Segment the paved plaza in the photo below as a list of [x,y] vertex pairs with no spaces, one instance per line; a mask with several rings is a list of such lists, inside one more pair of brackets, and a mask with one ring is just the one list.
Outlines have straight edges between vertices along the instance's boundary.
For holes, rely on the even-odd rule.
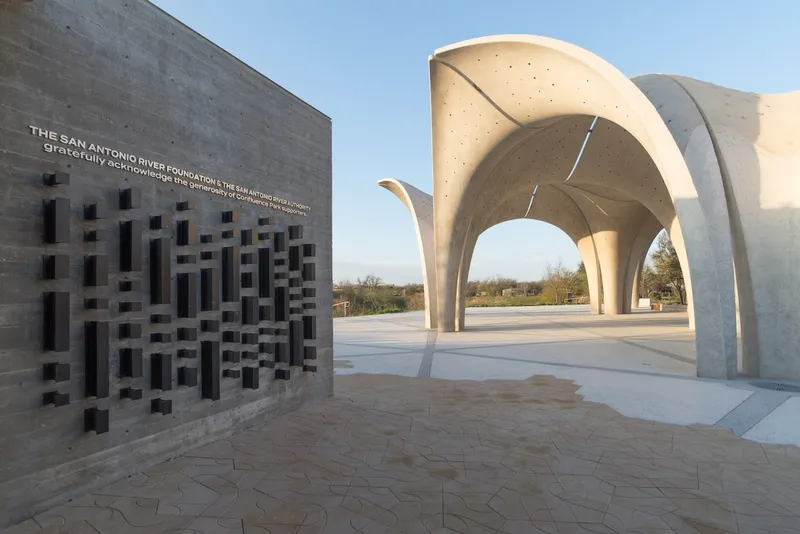
[[639,313],[625,317],[596,317],[579,307],[469,310],[469,331],[439,335],[423,330],[421,313],[336,320],[336,395],[229,438],[204,446],[28,520],[2,534],[240,533],[245,534],[444,533],[651,534],[672,532],[701,534],[732,533],[782,534],[800,532],[800,449],[790,443],[797,443],[797,396],[752,387],[745,382],[717,383],[693,378],[693,341],[683,313]]

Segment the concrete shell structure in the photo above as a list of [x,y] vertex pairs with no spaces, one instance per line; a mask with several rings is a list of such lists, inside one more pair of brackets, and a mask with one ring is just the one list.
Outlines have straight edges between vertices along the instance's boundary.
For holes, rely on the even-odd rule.
[[593,312],[610,314],[629,313],[644,259],[653,238],[666,227],[681,261],[689,300],[690,326],[697,330],[698,376],[727,379],[739,375],[800,379],[799,343],[800,249],[796,243],[800,214],[800,93],[761,95],[736,91],[679,76],[647,75],[631,79],[594,54],[564,42],[538,36],[512,35],[469,40],[437,50],[430,59],[434,197],[393,179],[379,182],[406,203],[417,225],[426,283],[428,325],[445,332],[464,329],[465,287],[475,244],[482,231],[500,223],[519,218],[541,219],[562,229],[576,244],[586,265]]

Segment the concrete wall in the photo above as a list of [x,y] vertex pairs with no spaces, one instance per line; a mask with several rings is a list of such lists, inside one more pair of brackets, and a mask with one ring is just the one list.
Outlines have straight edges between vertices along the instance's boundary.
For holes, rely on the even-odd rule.
[[[0,376],[0,528],[109,481],[332,393],[331,248],[331,120],[145,1],[71,0],[25,2],[13,0],[0,3]],[[89,150],[92,143],[138,156],[134,167],[145,168],[139,157],[166,165],[153,171],[172,178],[171,166],[296,203],[294,208],[273,199],[267,207],[236,198],[236,191],[219,184],[213,187],[235,195],[231,198],[191,188],[197,181],[187,177],[184,185],[85,160],[96,156],[122,164],[123,160]],[[55,311],[48,324],[70,334],[65,350],[47,350],[43,341],[46,328],[44,293],[68,293],[69,309]],[[69,229],[69,242],[45,244],[45,203],[54,198],[68,199],[70,208],[56,220],[58,230]],[[215,310],[203,311],[200,297],[227,278],[239,292]],[[107,283],[89,288],[84,258],[94,255],[107,258]],[[142,348],[143,376],[122,378],[121,350]],[[220,356],[251,356],[238,362],[221,362],[218,370],[201,357],[202,342],[219,343]],[[43,256],[66,255],[68,277],[45,280]],[[46,364],[69,364],[69,378],[59,382],[44,379]],[[122,272],[123,249],[141,251],[141,270]],[[86,323],[107,324],[109,334],[87,345]],[[149,243],[161,237],[170,243],[169,257],[159,264]],[[152,284],[169,280],[168,303],[152,303]],[[124,210],[119,191],[130,188],[141,193],[141,203]],[[69,173],[70,184],[46,186],[42,175],[56,171]],[[138,220],[143,233],[126,244],[121,224]],[[179,366],[197,370],[197,386],[179,384]],[[281,320],[276,293],[286,294],[292,323]],[[42,397],[50,391],[69,395],[69,403],[55,407]],[[203,380],[219,379],[219,398],[207,398]],[[171,413],[152,413],[152,399],[171,400]],[[100,431],[85,431],[86,412],[100,416]],[[44,151],[45,144],[78,150],[79,157]],[[85,205],[100,205],[102,218],[86,221]],[[201,285],[200,270],[215,269],[220,279]],[[171,366],[163,373],[150,367],[160,353]],[[59,135],[87,142],[86,148],[69,147]],[[180,317],[183,305],[198,305],[195,317]],[[243,374],[260,379],[257,389],[247,389]],[[121,392],[141,389],[141,399],[122,399]],[[193,279],[198,284],[179,294],[179,281]],[[231,263],[222,262],[222,248],[238,246],[231,251]],[[262,314],[246,326],[241,323],[252,310]],[[100,299],[100,309],[86,309],[86,299]],[[151,227],[152,217],[165,216],[162,229]],[[155,314],[171,317],[169,324],[153,324]],[[235,211],[238,221],[223,223],[226,211]],[[306,253],[295,266],[289,250]],[[55,142],[30,126],[56,133]],[[135,324],[133,338],[125,338],[127,324]],[[163,376],[165,384],[154,384],[153,374]],[[260,296],[267,285],[274,289],[269,297]],[[283,235],[287,251],[276,249]],[[106,409],[109,430],[101,430]],[[289,340],[290,329],[300,333]]]

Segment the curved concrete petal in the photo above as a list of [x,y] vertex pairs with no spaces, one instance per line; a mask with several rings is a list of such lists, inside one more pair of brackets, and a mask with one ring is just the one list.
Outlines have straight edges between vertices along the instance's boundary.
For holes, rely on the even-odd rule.
[[435,256],[433,221],[433,200],[432,196],[407,183],[391,178],[378,180],[378,185],[388,190],[400,199],[410,212],[414,224],[419,246],[422,269],[425,306],[425,313],[426,327],[430,329],[437,329],[437,297],[435,264],[433,260]]

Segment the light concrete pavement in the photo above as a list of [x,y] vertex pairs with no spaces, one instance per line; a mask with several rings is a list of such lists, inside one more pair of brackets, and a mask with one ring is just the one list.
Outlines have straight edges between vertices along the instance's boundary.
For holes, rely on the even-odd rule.
[[702,424],[728,428],[736,435],[762,442],[800,444],[800,409],[791,409],[800,399],[791,393],[753,387],[754,380],[716,381],[696,378],[694,334],[686,328],[687,313],[662,313],[639,310],[632,315],[618,316],[591,315],[588,306],[555,306],[549,307],[491,308],[468,308],[469,329],[458,333],[426,332],[424,312],[335,319],[335,374],[375,373],[438,378],[453,380],[523,380],[536,375],[550,375],[575,381],[581,388],[577,392],[589,401],[600,402],[627,416],[680,425]]

